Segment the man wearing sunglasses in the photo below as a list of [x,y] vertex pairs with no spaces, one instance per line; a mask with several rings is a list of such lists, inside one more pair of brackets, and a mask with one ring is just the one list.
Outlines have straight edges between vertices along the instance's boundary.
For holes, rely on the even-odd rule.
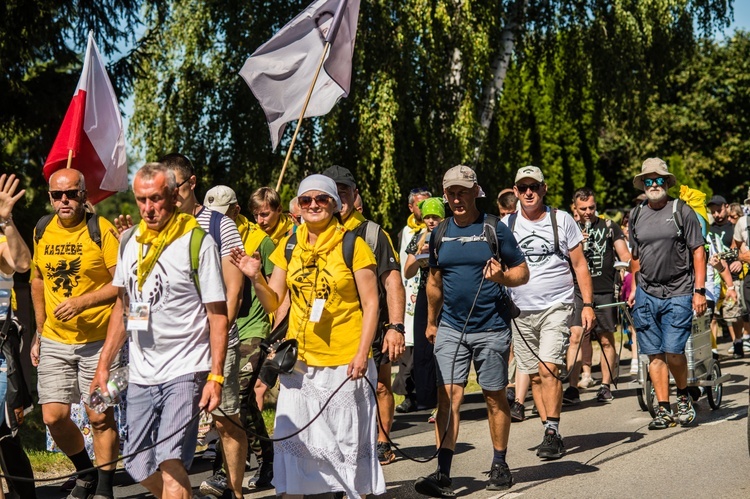
[[[631,210],[629,234],[633,257],[631,267],[636,283],[628,300],[630,306],[634,306],[633,319],[638,335],[639,352],[649,356],[649,372],[659,405],[656,415],[649,425],[650,431],[676,426],[675,418],[683,427],[693,422],[696,414],[687,387],[687,362],[684,351],[692,329],[693,310],[700,316],[706,312],[706,256],[700,223],[694,211],[685,203],[669,197],[666,191],[677,183],[664,161],[658,158],[650,158],[643,162],[641,173],[635,176],[633,183],[636,188],[644,190],[647,200]],[[677,388],[677,415],[672,413],[669,401],[669,375],[671,371]]]
[[[533,398],[544,428],[543,441],[537,449],[537,456],[543,459],[559,459],[566,453],[559,427],[563,393],[559,375],[560,366],[565,365],[575,299],[574,273],[582,298],[581,327],[584,332],[593,328],[595,319],[591,276],[582,247],[583,236],[571,214],[544,205],[544,196],[548,193],[542,170],[535,166],[526,166],[518,170],[515,179],[514,192],[519,199],[521,208],[518,213],[504,218],[518,242],[529,266],[530,277],[527,284],[511,289],[512,298],[522,313],[514,321],[513,345],[519,372],[530,375]],[[523,403],[523,394],[517,392],[518,402]]]
[[[375,255],[379,288],[379,326],[373,345],[373,358],[379,370],[377,392],[379,415],[382,425],[378,425],[378,440],[377,449],[380,465],[387,465],[396,459],[387,439],[393,420],[395,406],[391,384],[391,362],[396,362],[404,352],[405,344],[403,319],[405,308],[405,292],[401,277],[399,261],[389,237],[375,222],[366,220],[362,214],[355,209],[355,199],[358,194],[354,177],[348,169],[334,164],[321,173],[335,181],[342,206],[339,214],[346,229],[354,231],[367,242]],[[303,206],[302,198],[299,205]]]
[[[39,239],[35,238],[31,289],[37,327],[37,336],[31,350],[32,364],[38,367],[38,393],[44,419],[56,444],[71,459],[77,471],[93,467],[84,446],[83,435],[70,417],[70,406],[83,400],[88,404],[91,383],[101,353],[117,291],[112,282],[118,255],[118,239],[111,223],[102,217],[98,218],[101,237],[101,247],[92,240],[87,224],[85,179],[78,170],[63,168],[49,177],[49,198],[55,213]],[[119,447],[113,409],[109,408],[103,413],[98,413],[86,405],[86,411],[92,425],[96,462],[107,463],[117,458]],[[69,497],[87,497],[95,494],[104,498],[113,498],[112,485],[115,467],[111,465],[97,471],[79,474]]]

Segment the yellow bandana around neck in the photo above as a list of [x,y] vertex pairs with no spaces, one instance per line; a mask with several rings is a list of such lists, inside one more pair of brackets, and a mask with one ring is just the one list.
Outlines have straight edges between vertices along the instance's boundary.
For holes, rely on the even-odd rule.
[[252,255],[258,248],[263,240],[267,235],[262,229],[262,228],[242,215],[238,215],[235,221],[245,250],[247,254]]
[[[343,236],[346,230],[334,217],[324,231],[318,235],[316,242],[311,247],[308,241],[309,232],[306,224],[300,225],[297,230],[297,245],[301,252],[302,262],[306,265],[310,265],[318,260],[318,256],[327,255],[343,240]],[[322,259],[327,261],[327,258]]]
[[[199,228],[197,221],[192,215],[185,214],[175,211],[167,225],[160,231],[151,230],[147,226],[145,221],[141,220],[138,227],[139,233],[136,237],[136,241],[140,244],[138,254],[137,279],[139,292],[164,249],[177,239],[195,228]],[[143,253],[143,245],[150,245],[145,255]]]
[[418,223],[416,222],[416,218],[414,214],[412,214],[408,217],[407,222],[407,224],[410,229],[415,233],[422,229],[426,228],[426,224],[424,222]]
[[291,229],[294,227],[294,224],[290,217],[286,213],[282,213],[276,226],[272,232],[269,236],[275,245],[278,245],[280,240],[285,236],[289,234]]
[[349,217],[345,220],[343,224],[346,229],[351,231],[356,229],[360,225],[366,221],[365,217],[357,210],[353,210]]

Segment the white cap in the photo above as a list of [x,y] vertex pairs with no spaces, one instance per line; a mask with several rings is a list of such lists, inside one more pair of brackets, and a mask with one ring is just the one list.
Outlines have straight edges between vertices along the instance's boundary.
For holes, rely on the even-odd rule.
[[218,185],[213,187],[206,193],[203,204],[212,210],[225,214],[227,211],[230,205],[238,203],[235,192],[230,187],[222,185]]

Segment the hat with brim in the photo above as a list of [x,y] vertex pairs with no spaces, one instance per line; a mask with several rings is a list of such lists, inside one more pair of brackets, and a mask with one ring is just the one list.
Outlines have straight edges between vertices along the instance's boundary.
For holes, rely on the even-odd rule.
[[230,206],[238,203],[234,190],[227,186],[223,185],[218,185],[211,188],[205,195],[203,204],[211,210],[226,214]]
[[668,189],[676,184],[676,177],[668,171],[667,165],[661,158],[649,158],[643,162],[641,173],[634,177],[633,184],[637,189],[645,190],[645,186],[643,181],[645,176],[651,174],[655,174],[666,178],[666,188]]

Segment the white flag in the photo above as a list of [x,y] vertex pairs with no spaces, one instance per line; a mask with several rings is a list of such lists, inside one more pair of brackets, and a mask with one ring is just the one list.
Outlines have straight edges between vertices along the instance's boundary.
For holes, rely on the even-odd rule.
[[273,148],[276,149],[287,123],[299,118],[305,100],[324,50],[326,39],[333,41],[321,72],[317,80],[304,117],[322,116],[328,113],[339,99],[348,95],[350,90],[352,62],[359,10],[360,0],[316,0],[248,58],[240,73],[263,108],[269,125]]

